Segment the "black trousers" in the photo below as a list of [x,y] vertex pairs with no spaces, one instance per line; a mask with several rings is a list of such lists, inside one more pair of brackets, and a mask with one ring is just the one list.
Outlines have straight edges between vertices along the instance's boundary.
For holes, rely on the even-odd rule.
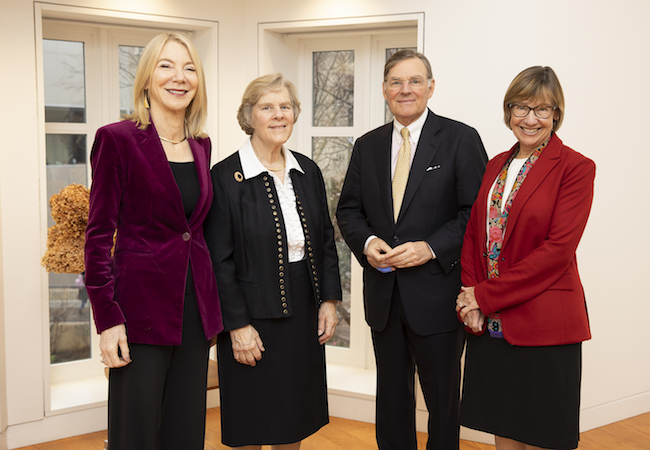
[[130,344],[132,362],[123,368],[111,369],[109,380],[108,421],[109,425],[108,436],[110,450],[200,450],[204,448],[206,407],[206,395],[209,343],[206,339],[194,295],[186,294],[184,309],[182,346],[162,346],[139,344]]
[[460,330],[422,336],[415,333],[407,323],[399,291],[395,285],[388,322],[384,330],[372,332],[377,368],[376,433],[379,450],[417,450],[415,422],[415,374],[416,366],[429,415],[427,450],[457,450],[459,446],[459,404],[460,360],[465,338],[465,330]]

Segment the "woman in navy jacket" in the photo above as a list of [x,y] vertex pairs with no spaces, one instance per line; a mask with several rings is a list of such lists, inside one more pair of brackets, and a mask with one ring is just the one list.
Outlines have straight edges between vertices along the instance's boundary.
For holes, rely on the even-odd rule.
[[564,111],[564,96],[559,82],[552,68],[537,66],[522,71],[511,83],[504,100],[505,121],[519,142],[509,151],[498,155],[489,162],[466,229],[461,256],[463,290],[458,297],[456,308],[471,333],[468,337],[461,417],[461,425],[496,434],[496,447],[500,450],[520,450],[536,448],[571,449],[578,446],[581,369],[581,342],[591,338],[584,293],[577,269],[576,250],[587,222],[592,203],[595,168],[594,162],[566,146],[555,133],[561,125]]
[[109,387],[109,441],[112,449],[203,449],[209,341],[223,329],[215,278],[201,225],[211,205],[213,193],[209,170],[211,144],[204,130],[207,102],[203,70],[196,50],[188,39],[178,34],[163,34],[154,38],[143,51],[136,75],[134,89],[135,112],[122,121],[98,129],[91,156],[93,175],[85,250],[86,284],[100,338],[102,361],[110,368]]
[[251,446],[272,445],[274,449],[297,449],[302,440],[328,422],[324,343],[334,334],[337,323],[336,304],[342,299],[333,229],[329,216],[323,177],[317,165],[309,158],[284,148],[300,111],[295,87],[279,73],[258,78],[247,87],[238,114],[238,120],[244,131],[251,136],[238,152],[216,165],[212,170],[215,193],[213,206],[205,224],[206,239],[211,250],[222,302],[225,330],[217,339],[221,399],[222,442],[230,446]]

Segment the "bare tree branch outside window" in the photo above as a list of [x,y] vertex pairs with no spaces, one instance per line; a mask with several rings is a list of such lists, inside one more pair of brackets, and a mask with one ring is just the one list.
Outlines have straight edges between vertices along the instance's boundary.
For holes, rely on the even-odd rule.
[[339,320],[335,335],[330,341],[330,345],[349,348],[350,344],[351,274],[351,253],[342,236],[336,221],[335,213],[350,157],[353,143],[353,137],[312,137],[312,155],[314,160],[320,167],[325,180],[329,213],[335,230],[335,242],[339,259],[339,269],[341,277],[343,296],[343,302],[337,309]]
[[133,89],[136,70],[143,48],[134,46],[119,46],[119,81],[120,103],[120,116],[133,113]]
[[326,51],[326,52],[313,52],[313,126],[322,126],[326,127],[337,126],[353,126],[354,72],[354,51]]

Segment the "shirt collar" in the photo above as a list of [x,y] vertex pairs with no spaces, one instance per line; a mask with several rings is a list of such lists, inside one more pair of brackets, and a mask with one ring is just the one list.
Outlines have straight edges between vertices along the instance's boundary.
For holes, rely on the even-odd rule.
[[[249,137],[248,139],[239,150],[239,155],[242,167],[244,178],[248,180],[257,176],[264,172],[271,173],[260,161],[254,151]],[[285,173],[289,173],[292,168],[304,174],[304,171],[297,160],[294,155],[283,146],[282,149],[283,154],[286,160]]]
[[[427,117],[429,109],[427,107],[420,117],[406,127],[409,131],[412,140],[417,143],[419,140],[420,135]],[[401,130],[405,127],[395,119],[393,121],[393,133],[396,133],[399,137],[400,141],[402,139],[401,134]]]

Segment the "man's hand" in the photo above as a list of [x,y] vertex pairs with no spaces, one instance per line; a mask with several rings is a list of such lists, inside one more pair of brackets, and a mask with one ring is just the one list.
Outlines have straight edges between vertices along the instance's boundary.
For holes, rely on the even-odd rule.
[[419,241],[415,242],[407,242],[392,249],[384,255],[384,264],[400,269],[410,268],[422,265],[431,260],[433,256],[429,246],[425,241]]
[[391,266],[391,264],[386,263],[386,256],[392,249],[387,243],[380,238],[376,237],[369,242],[365,253],[368,261],[371,266],[375,268],[380,268],[384,269],[387,268],[391,268],[391,270],[395,270]]

